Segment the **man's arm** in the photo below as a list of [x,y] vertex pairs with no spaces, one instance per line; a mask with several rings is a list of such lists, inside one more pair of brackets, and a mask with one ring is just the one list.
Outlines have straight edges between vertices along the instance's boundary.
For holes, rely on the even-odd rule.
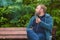
[[42,22],[38,23],[44,28],[50,30],[51,31],[52,30],[53,22],[52,17],[50,16],[44,20],[47,22],[40,21]]
[[30,19],[28,26],[27,27],[27,28],[31,28],[33,24],[34,16]]

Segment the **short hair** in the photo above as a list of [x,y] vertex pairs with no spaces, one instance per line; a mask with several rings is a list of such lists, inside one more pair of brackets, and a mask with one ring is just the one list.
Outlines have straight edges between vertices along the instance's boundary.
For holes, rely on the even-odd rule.
[[43,10],[45,13],[47,9],[47,7],[43,4],[39,4]]

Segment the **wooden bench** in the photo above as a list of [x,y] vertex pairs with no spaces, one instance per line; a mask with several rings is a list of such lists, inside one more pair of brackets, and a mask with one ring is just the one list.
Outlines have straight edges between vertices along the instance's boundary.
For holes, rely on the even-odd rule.
[[[0,28],[0,40],[11,40],[9,39],[14,40],[27,40],[27,37],[26,28]],[[55,35],[55,30],[51,33],[54,35]]]
[[24,40],[25,39],[26,40],[27,38],[26,33],[27,35],[26,30],[26,28],[0,28],[0,39],[17,39]]

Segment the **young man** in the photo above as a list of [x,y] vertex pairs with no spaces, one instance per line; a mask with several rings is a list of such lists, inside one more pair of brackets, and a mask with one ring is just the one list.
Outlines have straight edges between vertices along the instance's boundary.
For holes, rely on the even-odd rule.
[[44,5],[39,5],[37,6],[35,12],[36,10],[35,16],[33,16],[30,20],[29,25],[27,27],[27,34],[28,40],[51,40],[51,34],[53,23],[52,17],[48,14],[46,13],[47,7]]

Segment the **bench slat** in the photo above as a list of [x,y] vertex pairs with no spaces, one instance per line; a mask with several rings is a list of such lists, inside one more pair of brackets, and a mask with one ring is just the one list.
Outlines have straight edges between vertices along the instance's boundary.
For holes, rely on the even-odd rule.
[[0,36],[0,39],[13,39],[11,38],[15,39],[18,38],[16,39],[20,38],[18,39],[24,39],[25,38],[26,39],[28,37],[24,36]]
[[8,34],[6,35],[13,34],[13,35],[16,34],[21,34],[19,35],[23,34],[27,34],[26,31],[0,31],[0,35],[5,34],[3,35]]
[[26,28],[0,28],[0,31],[23,31],[24,30],[25,32]]

